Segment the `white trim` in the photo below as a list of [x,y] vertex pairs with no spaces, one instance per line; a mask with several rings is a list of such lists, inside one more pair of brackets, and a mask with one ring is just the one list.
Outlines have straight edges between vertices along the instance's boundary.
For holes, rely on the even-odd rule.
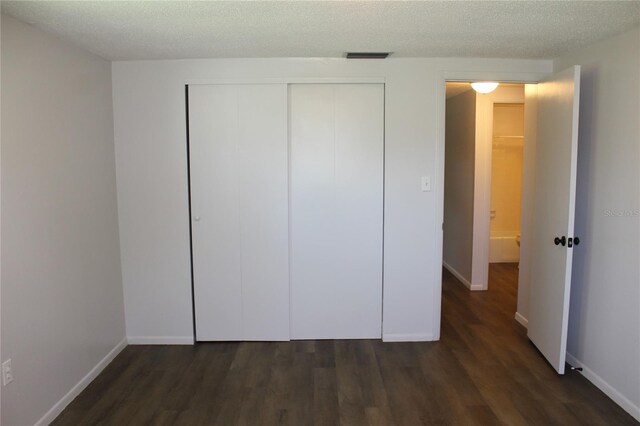
[[526,318],[518,312],[516,312],[514,317],[517,322],[523,326],[523,327],[528,328],[528,319]]
[[620,392],[599,376],[592,370],[568,352],[567,351],[566,356],[567,363],[575,367],[581,367],[583,376],[591,382],[617,404],[638,421],[640,422],[640,408],[627,398]]
[[231,78],[209,79],[191,79],[185,80],[185,84],[190,85],[216,85],[239,84],[384,84],[386,81],[385,77],[286,77],[282,78]]
[[420,333],[414,334],[403,334],[385,333],[382,337],[382,342],[411,342],[432,341],[437,340],[433,334],[424,334]]
[[53,422],[68,405],[100,374],[127,345],[127,340],[126,338],[121,341],[103,358],[65,395],[35,423],[35,426],[43,426],[48,425]]
[[441,71],[441,76],[443,83],[447,81],[459,81],[463,82],[478,81],[497,81],[503,83],[537,83],[554,73],[551,69],[548,71],[524,72],[496,71],[494,70],[480,71],[465,71],[445,70]]
[[477,291],[486,290],[482,285],[472,284],[464,277],[454,268],[444,261],[443,260],[443,265],[445,269],[446,269],[452,274],[467,288],[472,291]]
[[195,340],[193,336],[128,336],[127,338],[128,344],[133,345],[191,345],[195,344]]
[[441,328],[442,288],[442,283],[443,243],[444,211],[444,180],[446,117],[446,84],[448,73],[442,72],[439,78],[434,79],[434,91],[437,95],[436,121],[437,119],[435,153],[435,182],[432,182],[435,192],[435,207],[434,234],[435,238],[433,239],[435,256],[434,256],[432,268],[434,276],[432,298],[433,302],[432,311],[432,316],[434,340],[440,340]]

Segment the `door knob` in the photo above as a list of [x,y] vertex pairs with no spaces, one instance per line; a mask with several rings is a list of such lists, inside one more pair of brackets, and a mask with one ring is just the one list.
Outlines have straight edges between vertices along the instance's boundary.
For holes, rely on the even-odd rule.
[[198,216],[194,216],[194,221],[200,221],[200,217]]
[[566,242],[566,237],[564,236],[560,237],[562,238],[556,237],[554,239],[554,244],[556,245],[560,245],[565,246]]

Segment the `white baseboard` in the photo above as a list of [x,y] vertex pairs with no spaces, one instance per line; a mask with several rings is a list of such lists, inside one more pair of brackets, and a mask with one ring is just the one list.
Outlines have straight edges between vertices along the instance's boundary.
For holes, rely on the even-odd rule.
[[41,418],[35,423],[35,426],[46,426],[53,422],[58,415],[93,381],[106,366],[110,364],[113,360],[127,345],[127,339],[125,338],[120,342],[103,358],[65,395]]
[[515,315],[515,320],[523,326],[523,327],[528,328],[528,319],[523,316],[518,312],[516,312]]
[[472,284],[454,268],[450,265],[447,263],[443,261],[443,265],[445,269],[446,269],[460,281],[466,287],[472,291],[477,291],[484,290],[482,285],[476,284]]
[[391,334],[385,333],[382,337],[383,342],[411,342],[428,341],[432,341],[436,340],[433,334]]
[[627,398],[588,367],[569,353],[567,351],[566,358],[568,363],[575,367],[580,367],[583,369],[582,374],[586,378],[633,417],[640,422],[640,408]]
[[133,345],[193,345],[195,342],[193,336],[128,336],[127,338],[128,344]]

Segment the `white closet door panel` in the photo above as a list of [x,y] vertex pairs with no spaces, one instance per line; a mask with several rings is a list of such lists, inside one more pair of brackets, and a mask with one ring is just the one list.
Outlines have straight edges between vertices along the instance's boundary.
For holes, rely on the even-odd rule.
[[238,163],[237,141],[238,137],[238,103],[237,90],[234,86],[213,85],[209,86],[190,86],[189,91],[189,120],[192,218],[192,230],[196,334],[197,340],[240,340],[242,335],[242,308],[241,273],[239,195],[237,175]]
[[383,180],[383,153],[384,85],[344,84],[335,87],[335,198],[336,230],[338,243],[334,249],[337,269],[341,275],[341,297],[348,302],[344,306],[345,320],[359,325],[361,337],[381,337],[382,285]]
[[288,206],[287,97],[287,85],[278,85],[254,85],[240,86],[238,90],[239,104],[239,143],[240,163],[238,168],[240,172],[240,207],[242,270],[243,340],[289,340]]
[[339,319],[331,312],[335,298],[333,270],[335,266],[335,211],[333,167],[334,163],[333,124],[333,91],[322,85],[290,85],[290,123],[291,213],[290,217],[291,261],[291,338],[296,339],[330,338],[335,337],[320,326],[324,324],[329,331],[338,328],[332,321]]
[[329,338],[377,338],[381,337],[382,274],[383,104],[383,85],[291,85],[290,90],[291,197],[291,267],[292,339]]
[[288,227],[287,106],[287,85],[211,85],[189,87],[189,98],[193,231],[194,287],[197,340],[289,340]]

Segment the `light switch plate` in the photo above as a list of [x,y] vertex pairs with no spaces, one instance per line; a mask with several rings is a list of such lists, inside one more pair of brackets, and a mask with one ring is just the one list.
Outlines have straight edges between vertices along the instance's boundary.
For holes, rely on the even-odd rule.
[[11,359],[9,359],[2,363],[2,377],[3,385],[5,386],[12,382],[13,381],[13,377],[11,363]]
[[431,183],[430,176],[422,176],[421,181],[421,189],[423,192],[427,192],[431,191]]

